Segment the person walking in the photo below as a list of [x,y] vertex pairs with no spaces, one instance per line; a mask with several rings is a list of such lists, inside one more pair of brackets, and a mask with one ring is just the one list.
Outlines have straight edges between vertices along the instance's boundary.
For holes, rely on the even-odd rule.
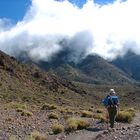
[[114,128],[114,125],[118,110],[119,106],[119,100],[117,95],[116,94],[114,89],[110,89],[110,91],[108,95],[104,98],[102,102],[107,109],[109,117],[110,127],[113,128]]

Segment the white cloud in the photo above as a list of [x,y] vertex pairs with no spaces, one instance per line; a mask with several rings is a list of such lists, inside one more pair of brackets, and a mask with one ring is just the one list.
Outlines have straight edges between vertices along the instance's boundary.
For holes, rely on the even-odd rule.
[[[41,59],[47,60],[53,55],[60,50],[64,48],[58,43],[65,38],[68,38],[69,44],[73,44],[74,48],[79,56],[78,51],[79,49],[82,53],[81,49],[86,51],[86,47],[88,49],[89,53],[93,52],[98,54],[106,58],[113,58],[117,55],[122,53],[123,54],[130,48],[135,52],[140,54],[140,27],[140,18],[139,20],[140,7],[139,9],[140,1],[138,0],[128,0],[124,2],[117,0],[113,3],[101,6],[91,1],[87,2],[82,9],[77,8],[67,1],[59,2],[52,0],[32,0],[32,4],[29,10],[26,14],[23,20],[18,23],[13,27],[5,29],[4,22],[1,18],[0,21],[0,49],[12,55],[17,55],[21,53],[21,51],[27,52],[30,58],[36,61]],[[72,43],[77,41],[74,40],[76,39],[81,43],[76,46]],[[85,40],[81,37],[86,37],[86,36],[90,38]],[[84,31],[85,35],[83,35]]]

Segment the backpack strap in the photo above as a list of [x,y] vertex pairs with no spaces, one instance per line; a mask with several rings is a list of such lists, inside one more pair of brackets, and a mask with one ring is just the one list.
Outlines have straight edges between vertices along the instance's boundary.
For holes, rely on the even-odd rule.
[[113,101],[111,96],[109,94],[108,99],[109,100],[111,104],[108,104],[109,107],[115,107],[116,106]]

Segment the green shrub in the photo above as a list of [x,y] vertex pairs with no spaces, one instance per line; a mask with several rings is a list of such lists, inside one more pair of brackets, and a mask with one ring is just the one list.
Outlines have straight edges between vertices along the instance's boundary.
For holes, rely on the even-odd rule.
[[129,123],[133,120],[133,116],[134,116],[131,112],[125,111],[120,111],[117,116],[116,119],[117,122],[124,122]]
[[56,134],[60,133],[64,131],[64,126],[60,124],[55,124],[51,127],[54,134]]
[[58,119],[58,115],[54,113],[50,113],[49,115],[48,113],[48,118],[51,119]]
[[81,112],[83,114],[80,116],[84,117],[88,117],[89,118],[93,117],[93,113],[89,111],[85,111],[85,110]]
[[81,118],[69,118],[66,123],[67,125],[67,130],[69,131],[73,131],[79,129],[85,129],[85,128],[89,127],[89,122],[88,122],[85,120]]

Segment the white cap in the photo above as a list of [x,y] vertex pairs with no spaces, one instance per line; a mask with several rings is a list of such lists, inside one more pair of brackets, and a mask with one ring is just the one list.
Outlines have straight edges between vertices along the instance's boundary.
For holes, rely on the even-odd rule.
[[115,90],[114,89],[110,89],[110,94],[115,94]]

